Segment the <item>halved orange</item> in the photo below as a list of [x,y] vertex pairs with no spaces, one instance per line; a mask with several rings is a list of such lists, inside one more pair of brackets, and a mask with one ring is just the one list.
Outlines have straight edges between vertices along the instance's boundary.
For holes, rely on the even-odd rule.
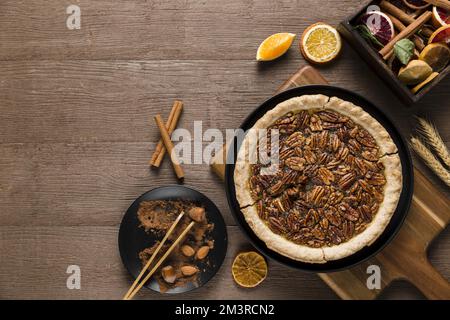
[[335,59],[341,51],[342,45],[341,37],[335,28],[327,24],[319,22],[308,27],[303,33],[300,44],[300,50],[305,59],[313,63],[322,64],[329,62]]
[[250,288],[256,287],[258,285],[266,278],[268,270],[266,260],[259,253],[252,251],[248,252],[239,253],[234,260],[232,267],[232,274],[233,278],[237,284],[243,287]]
[[290,47],[296,35],[291,33],[278,33],[270,36],[263,41],[260,45],[257,51],[256,59],[259,61],[270,61],[275,59],[283,55]]

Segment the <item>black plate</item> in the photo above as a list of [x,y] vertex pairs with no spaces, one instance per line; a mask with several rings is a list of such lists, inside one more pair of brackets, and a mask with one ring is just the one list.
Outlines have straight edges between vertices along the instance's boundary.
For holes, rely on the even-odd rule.
[[[400,228],[409,210],[413,192],[413,170],[411,156],[404,140],[390,119],[373,104],[361,96],[350,91],[338,87],[323,85],[312,85],[294,88],[283,92],[267,100],[247,117],[241,127],[245,132],[249,129],[268,111],[274,108],[277,104],[294,97],[309,94],[323,94],[331,97],[335,96],[358,105],[380,122],[388,131],[397,147],[402,165],[403,181],[403,187],[397,208],[384,232],[373,244],[348,257],[323,264],[313,264],[296,261],[288,258],[268,248],[254,233],[245,220],[236,198],[233,176],[237,152],[229,152],[225,173],[226,191],[229,205],[235,218],[254,246],[266,256],[286,265],[307,271],[322,272],[330,272],[348,268],[364,261],[374,255],[387,245],[394,237]],[[236,136],[233,141],[234,150],[239,150]]]
[[[134,279],[138,276],[142,268],[142,265],[138,256],[139,252],[146,248],[151,247],[159,238],[150,233],[146,233],[143,228],[139,227],[139,221],[137,217],[137,212],[141,201],[150,200],[184,200],[193,202],[204,205],[209,223],[214,223],[214,228],[210,235],[215,241],[214,248],[208,255],[210,264],[198,277],[198,286],[189,283],[182,287],[177,287],[164,292],[167,293],[181,293],[193,290],[204,285],[216,274],[223,262],[227,251],[227,233],[225,223],[220,212],[213,202],[200,192],[185,186],[174,185],[157,188],[147,192],[134,201],[125,214],[120,225],[119,236],[118,240],[120,253],[123,264]],[[144,286],[158,292],[161,292],[157,281],[152,278]]]

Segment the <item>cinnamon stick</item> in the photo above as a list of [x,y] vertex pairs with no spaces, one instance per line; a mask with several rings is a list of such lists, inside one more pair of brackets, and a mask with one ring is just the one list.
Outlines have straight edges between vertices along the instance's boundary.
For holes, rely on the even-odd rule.
[[390,18],[393,23],[394,27],[399,31],[401,32],[402,31],[405,29],[406,29],[406,25],[402,23],[399,19],[391,14],[387,13],[385,14]]
[[[407,28],[406,27],[402,22],[395,17],[390,14],[386,14],[391,20],[392,21],[395,28],[399,31],[402,31]],[[425,45],[423,41],[419,36],[415,35],[413,37],[413,41],[415,44],[416,48],[420,51],[422,51],[425,47]]]
[[426,9],[427,11],[426,7],[425,9],[418,9],[413,12],[409,13],[410,16],[415,19],[416,18],[422,14]]
[[433,30],[427,27],[425,27],[421,29],[421,33],[424,34],[422,35],[428,38],[431,37],[434,32]]
[[[396,18],[406,25],[409,25],[415,22],[415,19],[399,8],[391,3],[385,0],[383,0],[380,4],[380,6],[385,12],[386,13]],[[429,37],[433,34],[433,30],[429,29],[431,28],[424,27],[423,29],[422,27],[422,32],[425,37]]]
[[432,12],[428,11],[424,13],[411,24],[408,26],[390,41],[384,48],[379,51],[380,55],[384,58],[388,56],[391,50],[392,51],[393,50],[395,43],[396,43],[400,40],[406,38],[408,38],[420,29],[432,16]]
[[[183,108],[183,104],[181,101],[175,100],[173,104],[172,108],[165,126],[170,136],[172,134],[176,127]],[[166,152],[166,149],[163,143],[162,139],[160,139],[157,145],[150,161],[149,164],[155,167],[159,167],[163,159]]]
[[[164,145],[161,139],[160,138],[150,161],[150,165],[157,167],[159,166],[156,162],[157,158],[160,157],[160,156],[162,149],[165,149]],[[167,129],[169,129],[172,123],[174,114],[175,114],[175,111],[178,105],[176,101],[175,101],[171,110],[169,116],[165,125]]]
[[162,118],[161,115],[156,115],[154,119],[159,129],[163,143],[168,152],[175,172],[177,176],[180,180],[184,179],[184,172],[180,164],[180,162],[175,152],[173,152],[174,146],[170,138],[170,136],[165,126]]
[[391,3],[385,0],[384,0],[380,3],[380,7],[387,13],[399,19],[399,20],[407,25],[414,23],[415,19],[399,8]]
[[446,0],[423,0],[426,2],[441,8],[448,10],[450,10],[450,1]]

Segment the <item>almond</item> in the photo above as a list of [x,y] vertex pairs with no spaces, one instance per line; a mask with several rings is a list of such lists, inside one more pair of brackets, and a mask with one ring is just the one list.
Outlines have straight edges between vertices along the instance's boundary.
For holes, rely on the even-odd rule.
[[162,267],[161,273],[163,278],[166,282],[171,284],[175,282],[176,278],[176,276],[175,269],[171,266],[170,265],[163,268]]
[[205,209],[200,207],[194,207],[190,209],[188,213],[190,218],[195,221],[197,222],[201,222],[205,220]]
[[198,260],[202,260],[203,259],[208,255],[210,249],[209,246],[204,246],[200,248],[197,252],[196,257]]
[[181,271],[184,276],[191,276],[197,273],[198,271],[199,270],[195,267],[193,266],[188,265],[181,267]]
[[195,251],[191,246],[187,245],[183,245],[181,248],[182,253],[187,257],[192,257],[195,253]]

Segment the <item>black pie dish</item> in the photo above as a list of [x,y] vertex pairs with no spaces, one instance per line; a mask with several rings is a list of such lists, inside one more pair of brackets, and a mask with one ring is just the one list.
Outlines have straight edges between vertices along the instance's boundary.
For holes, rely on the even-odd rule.
[[234,176],[235,162],[239,148],[237,136],[233,140],[231,145],[236,152],[229,152],[225,172],[225,180],[228,203],[235,219],[250,241],[257,249],[267,257],[294,268],[306,271],[317,272],[332,272],[350,268],[372,257],[384,248],[396,235],[403,223],[409,210],[413,193],[413,186],[414,180],[411,156],[405,140],[392,122],[380,109],[363,97],[351,91],[334,86],[324,85],[309,85],[294,88],[283,92],[265,101],[246,118],[240,128],[247,131],[267,112],[283,101],[303,95],[320,94],[332,97],[334,96],[353,103],[359,106],[376,119],[387,130],[397,147],[402,166],[403,186],[398,205],[389,223],[382,234],[369,246],[365,247],[352,255],[342,259],[327,262],[323,264],[312,264],[294,260],[284,256],[268,248],[264,242],[258,238],[246,222],[236,198],[234,183]]
[[[210,236],[214,241],[214,247],[208,255],[208,265],[202,266],[202,270],[199,274],[196,283],[188,283],[184,286],[177,287],[169,289],[163,293],[171,294],[182,293],[191,291],[206,284],[219,270],[224,260],[227,249],[227,232],[225,223],[219,210],[211,200],[201,193],[189,187],[177,185],[156,188],[145,193],[135,200],[126,212],[122,220],[119,231],[118,240],[119,250],[122,261],[125,267],[132,277],[134,282],[142,269],[142,265],[138,255],[140,251],[151,246],[158,240],[162,239],[163,235],[158,237],[151,233],[147,233],[140,225],[137,215],[138,208],[142,201],[155,200],[180,200],[191,201],[198,204],[202,204],[205,208],[207,217],[209,222],[214,223],[214,229],[210,232]],[[158,282],[152,277],[144,286],[156,292],[161,292]]]

